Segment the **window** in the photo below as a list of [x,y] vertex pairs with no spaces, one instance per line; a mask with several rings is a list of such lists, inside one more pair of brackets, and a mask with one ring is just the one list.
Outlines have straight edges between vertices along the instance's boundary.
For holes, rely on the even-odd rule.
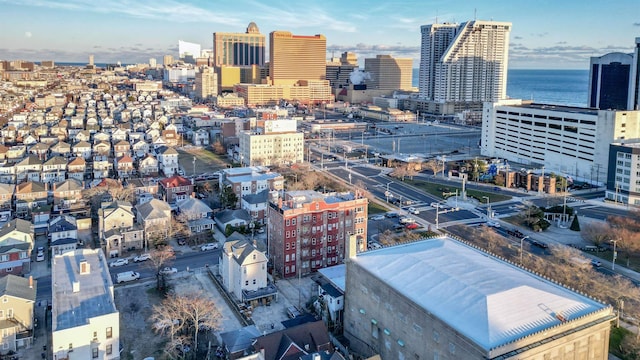
[[292,220],[291,218],[291,223],[292,225],[296,225],[296,220],[294,217]]
[[372,337],[376,339],[378,339],[379,335],[379,329],[376,324],[372,324]]
[[4,319],[4,310],[0,310],[0,319]]
[[69,343],[68,350],[68,352],[72,352],[73,350],[73,344],[71,343]]
[[94,331],[93,334],[93,339],[96,340],[97,340],[97,331]]
[[249,285],[249,281],[247,279],[245,282],[245,286],[248,286]]
[[106,327],[106,338],[108,339],[112,338],[112,327],[108,327],[107,329]]
[[94,359],[98,358],[99,352],[98,348],[92,348],[92,358]]
[[252,279],[254,280],[252,281],[253,285],[256,285],[256,279]]
[[112,346],[113,345],[110,344],[106,345],[106,353],[107,355],[111,355],[112,353]]

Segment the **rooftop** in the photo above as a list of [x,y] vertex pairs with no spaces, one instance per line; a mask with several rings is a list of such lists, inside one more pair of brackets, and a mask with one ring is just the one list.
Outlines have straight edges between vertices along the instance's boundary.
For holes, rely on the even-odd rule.
[[[53,331],[58,331],[87,324],[91,318],[117,312],[113,298],[113,285],[104,255],[101,250],[80,249],[57,256],[53,259],[52,270],[53,293],[52,320]],[[89,266],[88,273],[80,274],[80,263],[83,259]],[[78,291],[74,293],[74,282],[76,287]]]
[[444,321],[457,331],[476,343],[487,351],[521,338],[561,324],[561,318],[567,322],[610,307],[566,288],[445,236],[422,241],[360,253],[351,260],[431,314]]
[[550,104],[532,103],[523,103],[519,105],[503,105],[505,106],[509,106],[532,109],[552,111],[573,113],[577,113],[589,115],[597,115],[599,111],[597,108],[580,107],[561,105]]

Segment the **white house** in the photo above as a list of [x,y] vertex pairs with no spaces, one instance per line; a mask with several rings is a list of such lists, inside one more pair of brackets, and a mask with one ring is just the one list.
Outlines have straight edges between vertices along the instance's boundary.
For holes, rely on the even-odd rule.
[[251,300],[249,294],[258,290],[267,287],[267,264],[268,260],[265,254],[252,245],[249,241],[245,240],[226,241],[223,247],[221,257],[221,261],[219,269],[224,285],[228,292],[234,295],[236,299],[243,301]]

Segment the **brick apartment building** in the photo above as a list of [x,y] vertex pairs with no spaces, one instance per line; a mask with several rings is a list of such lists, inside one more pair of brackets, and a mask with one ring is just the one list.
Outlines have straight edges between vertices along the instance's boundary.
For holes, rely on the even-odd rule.
[[357,251],[364,251],[367,246],[367,210],[368,200],[352,193],[332,193],[324,194],[308,190],[286,192],[283,198],[269,204],[268,215],[268,240],[269,254],[275,271],[285,277],[291,277],[308,274],[322,268],[342,263],[345,256],[345,245],[350,235],[355,235],[357,243],[356,247]]

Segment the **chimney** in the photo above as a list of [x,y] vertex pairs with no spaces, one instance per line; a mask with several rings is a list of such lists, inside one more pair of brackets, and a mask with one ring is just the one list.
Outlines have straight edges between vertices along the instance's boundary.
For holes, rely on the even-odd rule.
[[79,281],[73,281],[72,284],[72,292],[74,293],[78,293],[80,290],[80,285]]
[[81,260],[79,264],[79,271],[81,275],[84,274],[89,274],[90,272],[90,264],[85,260]]
[[33,276],[29,276],[29,288],[32,289],[33,289]]

